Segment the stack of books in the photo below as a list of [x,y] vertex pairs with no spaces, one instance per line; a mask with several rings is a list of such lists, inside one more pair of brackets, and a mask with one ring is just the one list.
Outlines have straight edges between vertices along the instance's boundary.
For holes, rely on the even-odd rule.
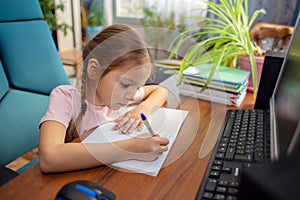
[[249,71],[233,68],[223,66],[219,66],[212,79],[210,83],[208,84],[206,89],[202,91],[203,87],[208,79],[210,72],[212,68],[211,64],[201,64],[203,65],[191,66],[183,71],[183,84],[179,88],[180,94],[187,96],[190,96],[214,102],[221,103],[234,106],[239,106],[245,98],[247,89],[248,81],[250,73]]

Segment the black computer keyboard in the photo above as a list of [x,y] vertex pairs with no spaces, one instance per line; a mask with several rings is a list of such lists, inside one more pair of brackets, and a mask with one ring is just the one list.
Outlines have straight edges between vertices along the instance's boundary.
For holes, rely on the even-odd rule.
[[229,110],[227,114],[216,145],[200,187],[198,191],[196,199],[224,199],[229,200],[238,198],[240,182],[240,176],[243,169],[255,165],[260,165],[265,161],[270,159],[270,120],[269,111],[265,110]]

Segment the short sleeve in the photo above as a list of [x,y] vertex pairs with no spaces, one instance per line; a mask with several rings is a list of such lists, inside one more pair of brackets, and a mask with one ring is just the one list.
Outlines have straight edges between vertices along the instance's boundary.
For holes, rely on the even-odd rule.
[[139,87],[141,88],[138,88],[137,93],[136,91],[134,102],[139,102],[143,100],[144,96],[144,91],[143,87]]
[[49,102],[48,109],[46,113],[42,118],[40,122],[40,126],[43,122],[51,120],[56,121],[61,123],[67,128],[73,116],[73,99],[74,93],[77,89],[72,86],[58,86],[51,91]]

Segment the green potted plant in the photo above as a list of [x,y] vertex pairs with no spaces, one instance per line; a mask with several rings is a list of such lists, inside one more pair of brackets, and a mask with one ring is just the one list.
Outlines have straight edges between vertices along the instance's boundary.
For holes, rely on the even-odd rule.
[[59,23],[58,20],[57,15],[56,17],[55,11],[59,11],[64,12],[65,8],[64,4],[61,0],[57,3],[54,2],[54,0],[39,0],[39,3],[41,7],[43,14],[43,20],[45,20],[48,25],[51,32],[53,32],[57,30],[61,30],[64,34],[64,35],[68,35],[67,34],[68,29],[72,30],[72,27],[68,24],[64,22]]
[[194,29],[192,33],[188,30],[182,33],[172,44],[170,58],[177,54],[180,47],[187,38],[194,37],[198,41],[187,50],[183,57],[179,72],[179,83],[181,82],[183,70],[192,65],[197,65],[205,63],[212,63],[212,68],[209,76],[204,88],[208,86],[207,85],[211,80],[218,67],[221,66],[236,67],[238,58],[240,56],[249,56],[251,64],[251,70],[253,82],[254,96],[256,96],[257,84],[257,71],[256,67],[255,56],[260,56],[262,52],[260,48],[251,42],[249,34],[250,29],[253,23],[259,14],[266,13],[264,9],[256,10],[251,17],[249,17],[248,8],[248,0],[220,0],[219,4],[217,3],[206,1],[207,5],[206,11],[211,14],[217,17],[207,17],[204,19],[200,18],[198,22],[201,24],[196,32]]
[[95,1],[91,4],[92,7],[90,11],[88,11],[87,19],[86,34],[86,35],[88,39],[90,39],[92,38],[98,33],[102,30],[104,23],[104,18],[103,13],[100,9],[98,5],[99,3]]

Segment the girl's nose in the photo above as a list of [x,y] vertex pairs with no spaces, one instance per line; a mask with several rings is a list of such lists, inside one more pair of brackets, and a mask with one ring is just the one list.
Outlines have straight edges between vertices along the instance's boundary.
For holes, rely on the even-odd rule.
[[125,97],[126,99],[131,101],[134,100],[135,93],[135,89],[134,91],[130,92],[127,93]]

